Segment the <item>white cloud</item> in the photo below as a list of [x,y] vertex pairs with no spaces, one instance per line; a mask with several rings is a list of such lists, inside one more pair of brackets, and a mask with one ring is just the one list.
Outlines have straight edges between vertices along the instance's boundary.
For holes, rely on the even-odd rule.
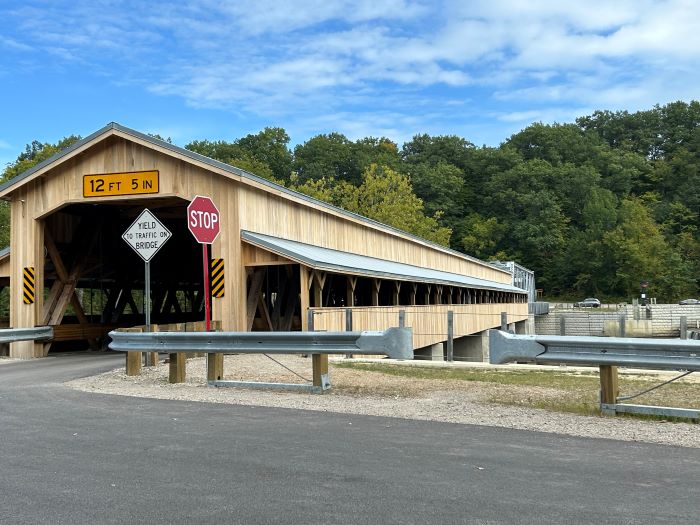
[[[590,0],[584,3],[553,0],[512,0],[423,2],[407,0],[308,0],[304,1],[246,0],[242,1],[196,0],[185,3],[156,0],[123,8],[120,3],[84,1],[49,3],[30,1],[6,12],[16,31],[0,38],[0,48],[43,57],[48,52],[56,63],[79,64],[112,77],[113,82],[139,83],[154,93],[182,97],[190,106],[218,108],[267,116],[293,115],[313,123],[319,114],[342,115],[337,124],[352,132],[373,124],[391,133],[438,118],[479,118],[454,102],[476,98],[490,102],[489,116],[510,123],[530,116],[546,120],[589,107],[644,107],[663,100],[698,98],[696,65],[700,60],[700,3],[689,0]],[[410,104],[423,96],[441,108],[430,117],[430,104],[418,106],[423,115],[415,115]],[[460,113],[451,114],[442,107],[449,98]],[[376,122],[377,115],[393,118],[395,125]],[[351,118],[354,113],[372,116]]]

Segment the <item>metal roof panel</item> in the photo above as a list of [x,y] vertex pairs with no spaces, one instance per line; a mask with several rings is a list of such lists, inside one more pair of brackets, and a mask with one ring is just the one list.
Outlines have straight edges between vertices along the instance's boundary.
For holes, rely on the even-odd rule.
[[240,232],[242,240],[282,256],[289,258],[312,268],[339,273],[347,273],[399,280],[442,284],[480,289],[522,293],[526,291],[511,285],[487,280],[398,262],[389,261],[372,257],[321,247],[244,230]]

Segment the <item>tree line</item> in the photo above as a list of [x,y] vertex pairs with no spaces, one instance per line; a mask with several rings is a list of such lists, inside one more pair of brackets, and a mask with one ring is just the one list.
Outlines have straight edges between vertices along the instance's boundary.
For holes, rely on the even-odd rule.
[[[368,137],[353,141],[339,133],[321,134],[291,148],[286,130],[271,127],[232,141],[203,139],[186,144],[187,149],[238,167],[279,184],[454,249],[487,260],[514,260],[536,272],[537,285],[549,298],[573,298],[592,295],[608,301],[628,300],[639,295],[641,281],[648,281],[650,295],[669,302],[698,295],[700,263],[700,103],[679,101],[640,112],[598,111],[565,124],[532,124],[495,147],[480,147],[457,135],[433,136],[421,133],[400,146],[387,138]],[[10,179],[80,138],[72,135],[54,144],[33,142],[3,171],[3,180]],[[0,244],[8,244],[8,214],[6,205],[0,211]]]

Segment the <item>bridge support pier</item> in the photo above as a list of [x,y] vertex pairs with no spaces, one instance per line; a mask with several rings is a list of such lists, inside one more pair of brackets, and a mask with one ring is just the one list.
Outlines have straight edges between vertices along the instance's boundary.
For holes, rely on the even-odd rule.
[[488,331],[483,331],[478,333],[454,339],[454,355],[456,361],[489,362],[489,342]]

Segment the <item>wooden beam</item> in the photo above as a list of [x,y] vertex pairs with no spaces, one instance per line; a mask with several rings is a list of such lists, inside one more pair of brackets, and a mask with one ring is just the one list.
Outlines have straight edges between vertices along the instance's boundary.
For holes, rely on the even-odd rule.
[[348,275],[346,277],[346,306],[350,307],[355,306],[355,292],[357,281],[357,277]]
[[254,270],[251,276],[246,303],[247,321],[247,330],[251,331],[257,310],[257,308],[262,289],[266,268],[262,267]]
[[314,307],[323,307],[322,298],[323,287],[325,283],[326,277],[325,273],[317,270],[313,270],[312,279],[313,277],[313,291]]
[[301,264],[300,267],[300,282],[299,280],[300,288],[300,310],[302,329],[303,331],[309,330],[307,312],[310,306],[309,296],[310,284],[311,279],[309,275],[309,269]]
[[44,325],[48,325],[51,315],[55,308],[56,302],[57,302],[61,292],[63,289],[63,282],[58,279],[53,282],[43,308],[42,323]]
[[267,305],[264,299],[262,294],[258,294],[258,310],[260,313],[263,320],[267,325],[270,332],[274,330],[272,322]]
[[409,304],[412,305],[416,305],[417,303],[417,295],[418,283],[411,283],[411,289],[409,297]]
[[371,306],[379,306],[379,292],[382,284],[382,280],[374,278],[372,279],[371,302]]
[[400,303],[400,294],[401,284],[403,284],[399,281],[394,281],[394,289],[392,295],[392,305],[399,305]]

